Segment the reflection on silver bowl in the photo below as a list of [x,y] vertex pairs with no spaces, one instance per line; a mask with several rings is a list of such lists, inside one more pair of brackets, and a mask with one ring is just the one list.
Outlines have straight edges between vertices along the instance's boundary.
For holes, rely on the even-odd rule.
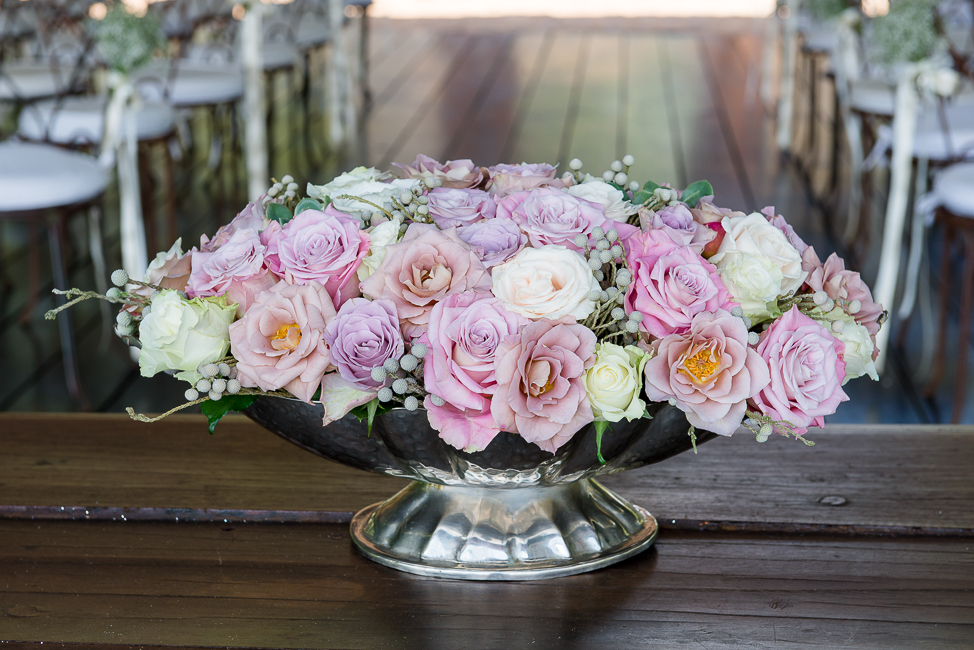
[[[366,424],[351,414],[326,426],[322,426],[323,407],[289,399],[266,397],[255,402],[244,414],[272,432],[320,456],[363,470],[414,479],[412,484],[388,500],[360,511],[352,521],[352,539],[365,556],[397,569],[427,575],[480,580],[521,580],[571,575],[617,562],[649,547],[656,536],[656,522],[650,514],[601,486],[593,478],[657,462],[691,448],[685,415],[673,406],[652,404],[652,418],[614,424],[603,436],[601,450],[605,463],[598,461],[595,428],[587,425],[553,455],[517,435],[502,432],[482,452],[466,453],[446,444],[428,422],[425,411],[393,410],[377,415],[370,434]],[[709,432],[698,431],[698,444],[715,436]]]

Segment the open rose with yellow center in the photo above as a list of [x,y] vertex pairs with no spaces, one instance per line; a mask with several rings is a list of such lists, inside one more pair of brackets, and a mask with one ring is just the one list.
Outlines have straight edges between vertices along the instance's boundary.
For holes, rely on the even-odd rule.
[[315,281],[305,285],[290,285],[282,281],[272,288],[257,295],[255,301],[240,320],[230,326],[231,353],[237,360],[238,379],[244,387],[256,387],[268,391],[284,388],[303,401],[310,402],[329,364],[329,350],[324,339],[325,326],[336,316],[336,310],[326,289]]
[[747,406],[747,400],[758,394],[770,381],[768,365],[747,342],[748,332],[742,320],[721,309],[711,312],[701,312],[694,317],[687,333],[670,335],[653,343],[651,348],[656,354],[645,366],[646,394],[650,400],[660,402],[671,400],[686,414],[688,422],[693,426],[722,435],[732,435],[742,422]]

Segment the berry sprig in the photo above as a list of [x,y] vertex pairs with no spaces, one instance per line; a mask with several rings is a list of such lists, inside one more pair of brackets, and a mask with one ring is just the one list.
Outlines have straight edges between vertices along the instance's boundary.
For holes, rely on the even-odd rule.
[[[420,406],[427,393],[423,384],[423,360],[428,353],[428,347],[422,343],[415,343],[410,347],[410,352],[402,355],[399,359],[391,358],[387,359],[383,365],[371,368],[371,376],[374,381],[380,382],[384,385],[378,390],[377,397],[380,402],[391,405],[400,404],[409,411],[417,410]],[[431,396],[432,401],[436,404],[438,398]]]

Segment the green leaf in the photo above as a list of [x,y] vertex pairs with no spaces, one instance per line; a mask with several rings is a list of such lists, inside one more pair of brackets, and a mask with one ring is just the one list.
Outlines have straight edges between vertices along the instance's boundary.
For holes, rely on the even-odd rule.
[[278,222],[283,225],[289,222],[293,217],[292,213],[287,207],[279,203],[271,202],[266,205],[266,213],[268,218]]
[[649,413],[648,409],[644,409],[644,411],[642,415],[641,414],[641,418],[646,419],[653,419],[653,415]]
[[706,179],[689,184],[684,191],[680,200],[694,209],[702,197],[713,195],[714,191],[712,186]]
[[695,427],[691,424],[689,430],[689,435],[691,442],[694,454],[697,454]]
[[641,190],[633,195],[631,202],[635,205],[644,205],[648,202],[653,199],[654,193]]
[[260,397],[256,395],[225,395],[219,400],[206,400],[200,404],[203,414],[207,417],[209,432],[212,435],[215,431],[216,426],[229,411],[241,411],[249,407]]
[[306,210],[316,210],[320,211],[324,208],[317,200],[310,198],[304,198],[295,206],[294,213],[295,216]]
[[368,424],[368,434],[370,435],[375,416],[380,413],[390,410],[391,406],[387,406],[376,398],[366,404],[353,408],[349,412],[356,416],[360,421],[367,420]]
[[597,454],[600,464],[607,464],[601,453],[601,443],[603,435],[610,426],[610,423],[606,421],[595,421],[594,426],[596,433]]
[[652,194],[656,189],[661,187],[660,185],[652,181],[647,181],[643,186],[642,191],[649,192],[647,193]]

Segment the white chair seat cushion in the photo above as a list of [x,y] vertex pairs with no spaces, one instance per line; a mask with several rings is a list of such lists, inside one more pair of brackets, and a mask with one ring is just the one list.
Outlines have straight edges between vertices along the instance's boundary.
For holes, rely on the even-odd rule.
[[934,192],[942,206],[955,215],[960,216],[974,218],[974,163],[964,163],[949,166],[934,177]]
[[944,112],[948,127],[945,131],[941,123],[942,119],[938,110],[932,106],[922,111],[918,119],[914,143],[914,157],[937,161],[946,161],[962,158],[974,158],[974,96],[964,95],[956,98],[954,102],[947,106]]
[[28,101],[53,96],[65,90],[68,86],[73,69],[70,65],[57,68],[57,74],[50,63],[24,62],[15,61],[3,64],[2,73],[0,77],[0,100],[23,100]]
[[53,145],[15,142],[2,142],[0,146],[0,212],[18,212],[68,206],[87,201],[96,197],[103,192],[108,182],[107,172],[98,163],[94,157],[60,148]]
[[175,107],[186,107],[221,104],[237,101],[242,97],[244,88],[243,74],[239,68],[231,64],[210,64],[203,62],[180,60],[174,76],[170,81],[170,67],[167,61],[153,62],[141,70],[133,74],[133,78],[143,93],[159,92],[161,98],[163,91],[168,88],[167,101]]
[[[103,137],[107,96],[79,96],[65,98],[55,111],[55,100],[46,100],[24,108],[20,113],[18,134],[25,138],[33,140],[47,140],[58,144],[73,145],[88,143],[99,144]],[[171,133],[175,126],[175,110],[168,105],[160,102],[142,102],[136,116],[136,134],[140,141],[157,139]]]
[[871,80],[855,80],[850,85],[849,101],[851,109],[864,113],[885,116],[892,116],[894,112],[895,96],[895,89],[886,82]]
[[837,35],[835,30],[821,25],[817,25],[802,31],[803,41],[802,46],[805,51],[820,53],[829,53],[836,49],[837,43]]
[[263,68],[266,70],[276,70],[291,67],[296,65],[299,59],[299,53],[297,48],[289,43],[273,42],[265,42],[262,47],[263,61]]

